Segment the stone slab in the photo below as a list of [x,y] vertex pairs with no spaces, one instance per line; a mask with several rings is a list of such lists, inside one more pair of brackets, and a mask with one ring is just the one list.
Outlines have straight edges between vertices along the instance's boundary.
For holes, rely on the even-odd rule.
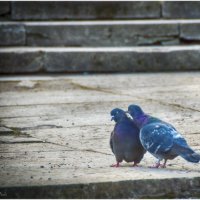
[[184,44],[186,42],[193,42],[190,44],[197,44],[198,36],[198,31],[200,24],[200,20],[118,20],[112,21],[74,21],[68,22],[64,21],[32,22],[0,22],[0,33],[4,39],[0,43],[1,46],[23,45],[24,46],[43,46],[76,47],[100,47],[141,46],[152,46],[154,45],[167,46]]
[[179,1],[176,2],[168,1],[162,3],[162,15],[164,18],[173,19],[196,19],[200,18],[200,2],[196,1],[187,1],[183,2]]
[[42,71],[44,62],[42,60],[44,55],[40,51],[38,52],[28,52],[30,53],[22,52],[15,51],[13,52],[8,54],[4,52],[1,52],[0,59],[0,69],[1,73],[31,73],[38,72]]
[[6,2],[3,2],[1,0],[0,5],[0,17],[3,15],[5,15],[9,13],[10,11],[10,2],[6,1],[8,2],[4,1]]
[[122,19],[143,18],[160,18],[160,2],[74,2],[70,2],[12,2],[12,20],[36,20],[67,19]]
[[50,72],[48,73],[57,72],[77,73],[84,72],[123,72],[146,71],[172,71],[195,70],[199,70],[200,68],[199,58],[200,54],[200,48],[197,44],[196,46],[191,46],[153,47],[121,47],[89,48],[23,48],[0,48],[0,73],[17,73]]
[[182,24],[180,27],[180,38],[185,40],[188,41],[196,41],[196,42],[200,40],[200,24],[196,23],[192,23],[194,24]]
[[[0,144],[0,191],[4,198],[131,198],[200,198],[200,175],[199,164],[189,163],[179,157],[168,162],[167,169],[151,169],[147,167],[154,162],[155,158],[147,152],[138,168],[132,168],[130,163],[123,163],[121,168],[115,169],[108,167],[116,161],[109,147],[109,137],[114,125],[110,120],[109,111],[116,106],[125,110],[129,104],[135,103],[141,105],[145,111],[174,125],[186,139],[193,149],[200,153],[199,139],[200,139],[199,127],[200,77],[200,72],[190,72],[185,73],[151,73],[103,75],[78,75],[32,76],[0,77],[0,125],[9,129],[18,130],[18,135],[9,135],[9,143]],[[36,141],[24,141],[25,136]],[[5,139],[5,137],[0,136],[0,139]]]
[[179,32],[177,24],[162,24],[158,23],[152,24],[147,22],[147,24],[141,23],[142,24],[131,22],[133,23],[123,24],[121,22],[113,24],[112,22],[103,24],[98,22],[89,24],[81,22],[79,23],[75,22],[74,24],[60,23],[56,23],[56,25],[53,23],[43,24],[45,23],[34,25],[30,23],[26,25],[26,30],[27,44],[25,45],[32,46],[73,46],[77,47],[86,46],[140,46],[149,45],[160,44],[164,41],[171,41],[178,37]]
[[0,42],[0,46],[24,46],[26,41],[26,35],[24,26],[22,24],[8,25],[1,25],[0,23],[0,38],[1,38]]

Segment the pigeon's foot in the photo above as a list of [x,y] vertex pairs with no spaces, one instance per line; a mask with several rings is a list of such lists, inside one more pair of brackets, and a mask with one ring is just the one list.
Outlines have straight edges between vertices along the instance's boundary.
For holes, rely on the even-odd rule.
[[154,164],[156,165],[150,166],[148,167],[150,168],[160,168],[158,167],[162,164],[159,163]]
[[166,168],[166,164],[160,164],[161,169],[162,168]]
[[119,163],[117,162],[116,164],[113,164],[109,167],[120,167]]
[[138,163],[134,163],[133,166],[134,167],[139,167]]
[[165,160],[163,164],[160,164],[161,169],[162,168],[166,168],[166,164],[167,160]]
[[155,165],[149,167],[152,168],[157,168],[161,167],[162,168],[166,168],[166,164],[167,160],[165,160],[163,164],[160,164],[160,162],[156,162]]

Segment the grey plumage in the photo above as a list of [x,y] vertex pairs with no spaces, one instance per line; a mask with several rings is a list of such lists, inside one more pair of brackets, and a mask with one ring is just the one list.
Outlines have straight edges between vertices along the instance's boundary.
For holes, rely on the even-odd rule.
[[[140,129],[140,140],[144,148],[157,158],[158,158],[158,162],[155,166],[155,167],[159,167],[160,166],[165,167],[168,159],[173,159],[178,156],[180,156],[186,160],[190,162],[198,163],[200,160],[200,155],[194,152],[189,146],[186,141],[181,135],[172,125],[152,116],[145,114],[139,106],[135,105],[130,105],[128,109],[135,122]],[[160,161],[163,159],[165,160],[163,165],[160,165]]]

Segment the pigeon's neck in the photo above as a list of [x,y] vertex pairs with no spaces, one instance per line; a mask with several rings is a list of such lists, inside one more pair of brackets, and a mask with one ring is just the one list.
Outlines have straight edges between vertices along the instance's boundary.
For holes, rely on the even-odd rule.
[[117,122],[121,122],[128,121],[131,120],[126,116],[125,116],[121,117],[121,119]]
[[141,128],[147,123],[148,123],[149,116],[145,114],[144,115],[138,116],[135,120],[136,125],[140,128]]

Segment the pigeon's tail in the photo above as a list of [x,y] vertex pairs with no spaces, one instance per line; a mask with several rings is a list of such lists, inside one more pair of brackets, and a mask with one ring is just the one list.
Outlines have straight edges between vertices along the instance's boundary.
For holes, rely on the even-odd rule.
[[174,143],[173,150],[175,154],[177,154],[186,160],[190,162],[197,163],[200,161],[200,154],[199,154],[195,152],[189,147],[187,143],[183,138],[179,138],[179,140],[176,140]]
[[184,158],[186,160],[190,162],[197,163],[200,161],[200,155],[196,153],[192,153],[194,154],[180,154],[180,156]]
[[200,161],[200,155],[196,153],[191,149],[189,148],[184,148],[186,149],[182,150],[180,154],[178,154],[186,160],[190,162],[197,163]]

